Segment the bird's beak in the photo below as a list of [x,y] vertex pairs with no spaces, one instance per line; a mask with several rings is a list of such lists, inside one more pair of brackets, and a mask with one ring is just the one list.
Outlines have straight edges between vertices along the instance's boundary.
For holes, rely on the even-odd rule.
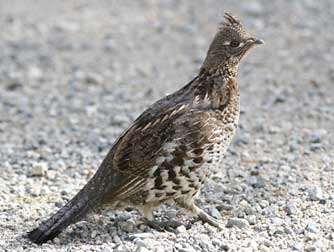
[[257,45],[264,44],[264,41],[261,39],[254,39],[254,42],[253,43]]

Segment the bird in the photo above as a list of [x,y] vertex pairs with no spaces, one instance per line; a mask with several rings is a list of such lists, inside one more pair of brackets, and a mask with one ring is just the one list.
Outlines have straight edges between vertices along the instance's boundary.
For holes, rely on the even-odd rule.
[[221,223],[196,205],[195,200],[206,183],[214,172],[221,169],[227,149],[237,129],[240,111],[240,89],[237,79],[238,65],[248,52],[257,45],[264,44],[263,40],[257,38],[247,33],[239,19],[229,13],[225,13],[224,19],[219,25],[216,33],[210,45],[203,63],[195,77],[187,84],[173,93],[162,98],[151,105],[124,131],[114,143],[94,175],[88,182],[73,198],[48,219],[27,234],[27,238],[34,243],[40,244],[51,240],[68,226],[80,220],[98,208],[104,206],[116,209],[129,206],[136,208],[143,214],[145,220],[153,225],[155,223],[153,211],[166,202],[171,202],[202,221],[218,228],[222,228]]

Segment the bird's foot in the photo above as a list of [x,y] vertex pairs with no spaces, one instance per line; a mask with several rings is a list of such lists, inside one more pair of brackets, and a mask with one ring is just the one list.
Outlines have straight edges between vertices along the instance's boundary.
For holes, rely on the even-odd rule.
[[212,217],[203,210],[196,206],[196,205],[193,200],[194,199],[187,199],[181,198],[176,201],[179,206],[185,209],[202,221],[202,222],[207,223],[219,229],[219,230],[223,230],[223,224],[219,222],[219,221]]
[[219,229],[219,230],[223,230],[223,224],[221,223],[216,219],[212,217],[208,214],[202,210],[200,210],[198,214],[198,217],[202,222],[210,224],[210,225],[215,227]]

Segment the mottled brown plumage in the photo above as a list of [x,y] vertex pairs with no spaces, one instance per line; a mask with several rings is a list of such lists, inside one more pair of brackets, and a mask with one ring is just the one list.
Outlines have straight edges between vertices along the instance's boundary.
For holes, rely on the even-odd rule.
[[102,205],[111,205],[115,207],[123,205],[130,205],[139,209],[148,220],[153,220],[152,210],[163,202],[173,201],[179,206],[186,209],[204,221],[219,228],[219,223],[195,205],[194,198],[199,192],[212,173],[214,169],[218,169],[228,146],[236,130],[239,116],[239,87],[236,79],[238,64],[243,57],[254,45],[263,42],[252,37],[245,32],[240,22],[233,16],[225,14],[226,20],[219,29],[209,49],[205,60],[198,75],[188,84],[174,93],[156,102],[138,117],[134,122],[119,138],[111,149],[94,176],[78,194],[54,215],[43,223],[37,228],[29,233],[28,238],[35,243],[42,243],[53,238],[70,224],[79,220],[89,212]]

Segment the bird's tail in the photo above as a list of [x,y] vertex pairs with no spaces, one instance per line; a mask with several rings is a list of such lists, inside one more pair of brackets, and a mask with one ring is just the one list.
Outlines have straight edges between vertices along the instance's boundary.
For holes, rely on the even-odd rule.
[[60,233],[64,229],[69,225],[78,221],[97,205],[100,200],[100,197],[93,197],[92,192],[93,187],[88,183],[78,194],[57,212],[47,220],[41,223],[40,226],[28,233],[28,237],[31,241],[35,243],[40,244],[52,239]]

